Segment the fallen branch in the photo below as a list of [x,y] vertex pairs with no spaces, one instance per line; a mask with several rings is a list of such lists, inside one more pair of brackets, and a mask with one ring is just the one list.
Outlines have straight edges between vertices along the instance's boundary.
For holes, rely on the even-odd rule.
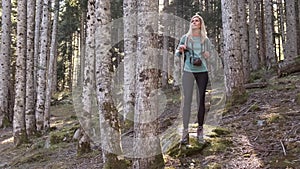
[[268,83],[266,82],[258,82],[256,83],[252,83],[244,84],[244,86],[246,89],[261,88],[267,87]]
[[281,77],[291,74],[291,73],[300,72],[300,56],[297,56],[299,57],[295,57],[292,61],[283,61],[279,63],[278,76]]
[[284,145],[281,139],[280,142],[285,156],[287,155]]

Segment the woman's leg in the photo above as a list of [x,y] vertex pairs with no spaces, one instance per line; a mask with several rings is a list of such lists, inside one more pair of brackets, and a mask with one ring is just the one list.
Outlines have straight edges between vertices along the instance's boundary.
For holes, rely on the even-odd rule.
[[195,78],[197,83],[198,89],[199,100],[198,115],[198,122],[199,126],[203,126],[205,113],[205,94],[207,86],[208,80],[208,72],[202,72],[200,73],[194,73]]
[[198,106],[199,104],[198,111],[198,123],[197,136],[198,142],[203,143],[204,143],[203,134],[203,127],[205,112],[205,94],[208,81],[208,73],[206,72],[202,72],[204,73],[194,73],[195,78],[197,83],[198,89],[199,101]]
[[193,93],[193,89],[195,77],[194,77],[193,73],[187,72],[183,72],[182,80],[183,90],[184,97],[183,114],[183,123],[184,129],[188,129],[188,126],[191,113],[191,106]]

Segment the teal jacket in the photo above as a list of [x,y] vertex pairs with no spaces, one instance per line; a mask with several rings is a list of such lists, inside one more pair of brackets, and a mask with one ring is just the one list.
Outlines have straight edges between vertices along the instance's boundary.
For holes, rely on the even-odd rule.
[[[187,50],[184,51],[185,59],[184,67],[184,71],[191,72],[208,72],[206,59],[202,56],[202,52],[207,51],[211,54],[213,47],[212,43],[211,42],[208,38],[205,40],[203,44],[201,44],[201,39],[200,37],[196,38],[191,38],[187,39],[187,35],[183,35],[181,38],[181,39],[175,52],[175,55],[179,57],[183,56],[181,52],[179,52],[179,46],[182,45],[186,44],[187,46]],[[194,52],[194,57],[200,58],[202,61],[202,65],[200,66],[196,66],[191,63],[191,59],[193,56],[193,50]]]

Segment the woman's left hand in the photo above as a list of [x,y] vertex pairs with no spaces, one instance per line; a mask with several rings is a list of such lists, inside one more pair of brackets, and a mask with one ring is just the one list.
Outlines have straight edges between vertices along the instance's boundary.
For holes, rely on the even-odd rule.
[[203,55],[205,59],[208,59],[210,55],[208,51],[207,51],[203,52],[202,56]]

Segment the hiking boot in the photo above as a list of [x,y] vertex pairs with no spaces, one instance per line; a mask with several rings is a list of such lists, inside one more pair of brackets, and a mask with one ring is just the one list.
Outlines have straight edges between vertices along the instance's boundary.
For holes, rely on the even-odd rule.
[[198,142],[203,144],[205,142],[203,136],[203,126],[199,126],[197,129],[197,138]]
[[190,144],[189,143],[189,134],[188,129],[183,129],[182,135],[181,144],[186,145]]

